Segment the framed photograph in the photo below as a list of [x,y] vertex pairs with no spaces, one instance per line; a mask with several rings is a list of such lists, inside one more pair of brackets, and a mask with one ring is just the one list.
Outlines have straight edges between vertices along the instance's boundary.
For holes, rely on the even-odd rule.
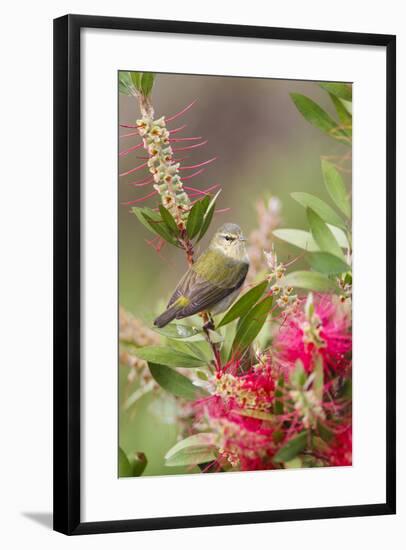
[[390,514],[395,514],[395,36],[384,35],[71,15],[54,20],[54,529],[68,535]]

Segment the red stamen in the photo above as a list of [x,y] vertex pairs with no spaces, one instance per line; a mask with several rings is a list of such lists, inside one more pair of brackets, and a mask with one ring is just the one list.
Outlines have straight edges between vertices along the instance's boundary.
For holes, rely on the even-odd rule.
[[196,188],[186,186],[182,186],[185,190],[195,192],[196,194],[200,194],[207,195],[211,193],[209,192],[219,187],[219,184],[216,184],[210,187],[205,190],[200,190]]
[[139,128],[139,126],[138,125],[124,124],[120,124],[120,127],[127,128]]
[[187,176],[182,176],[182,181],[185,181],[203,173],[206,170],[204,169],[200,169],[202,170],[198,170],[198,171]]
[[141,188],[139,187],[144,187],[152,183],[153,183],[154,179],[152,178],[148,178],[144,180],[140,180],[142,181],[138,183],[134,182],[129,185],[132,185],[134,187]]
[[122,203],[122,205],[127,206],[141,202],[150,198],[158,193],[155,189],[154,191],[149,194],[148,195],[138,199],[124,203]]
[[121,176],[125,176],[133,173],[141,169],[146,167],[147,166],[147,162],[146,162],[126,172],[119,174]]
[[213,157],[213,158],[206,161],[202,162],[198,164],[187,166],[180,167],[179,170],[185,170],[197,168],[207,165],[211,163],[217,159],[217,157]]
[[186,112],[195,104],[197,100],[194,100],[194,101],[185,107],[185,108],[174,115],[170,117],[166,118],[165,116],[165,121],[166,123],[174,120],[185,113]]
[[186,128],[188,126],[185,124],[175,129],[169,131],[169,134],[173,135],[174,134],[179,132]]
[[169,139],[169,142],[178,143],[176,142],[190,141],[194,141],[202,139],[202,137],[200,136],[198,137],[191,137],[177,138]]
[[206,145],[208,142],[208,140],[206,140],[198,144],[188,146],[177,148],[173,148],[172,151],[175,152],[183,151],[193,149]]
[[128,134],[123,134],[119,136],[121,138],[128,137],[136,135],[139,135],[139,133],[137,130],[136,132],[126,133]]
[[143,147],[143,143],[140,143],[140,144],[133,146],[128,149],[121,151],[119,154],[120,158],[122,156],[124,156],[133,151]]

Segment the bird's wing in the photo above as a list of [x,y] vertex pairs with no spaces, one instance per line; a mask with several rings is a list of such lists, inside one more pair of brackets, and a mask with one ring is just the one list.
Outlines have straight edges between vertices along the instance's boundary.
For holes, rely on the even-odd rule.
[[[182,297],[187,298],[188,302],[177,314],[177,318],[187,317],[211,307],[222,300],[243,284],[248,270],[248,264],[240,262],[237,266],[233,265],[232,277],[225,273],[221,281],[214,277],[209,281],[197,271],[194,265],[190,268],[180,281],[168,305],[169,308],[178,298]],[[199,265],[195,266],[199,268]]]

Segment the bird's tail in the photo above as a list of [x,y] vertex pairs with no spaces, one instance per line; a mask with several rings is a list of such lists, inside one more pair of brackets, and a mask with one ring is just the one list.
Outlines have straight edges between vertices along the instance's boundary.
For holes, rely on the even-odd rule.
[[176,318],[177,313],[179,312],[179,308],[178,304],[175,303],[175,304],[166,310],[154,320],[154,326],[159,327],[157,328],[162,328],[172,321],[172,320]]

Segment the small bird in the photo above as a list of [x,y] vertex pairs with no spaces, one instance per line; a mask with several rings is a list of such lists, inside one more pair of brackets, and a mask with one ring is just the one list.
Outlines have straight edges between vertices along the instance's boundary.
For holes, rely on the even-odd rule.
[[204,311],[208,311],[213,314],[218,314],[228,309],[238,295],[248,272],[249,262],[245,244],[245,239],[239,226],[232,223],[226,223],[219,228],[212,239],[208,248],[186,272],[178,284],[164,312],[155,319],[154,325],[160,329],[173,320],[185,318]]

